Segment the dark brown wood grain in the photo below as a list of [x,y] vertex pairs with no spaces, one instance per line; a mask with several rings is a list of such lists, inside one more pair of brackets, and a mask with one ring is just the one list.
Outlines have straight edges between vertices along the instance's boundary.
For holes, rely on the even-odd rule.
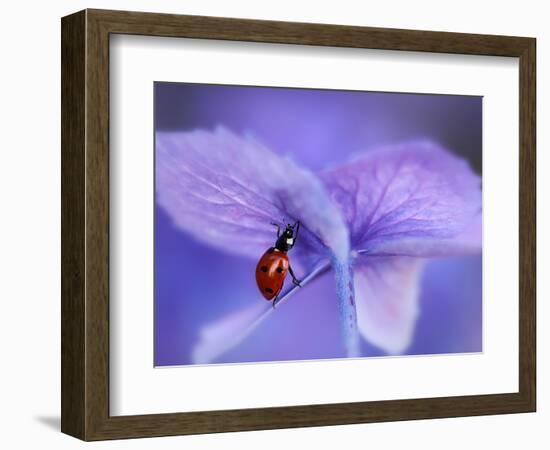
[[534,411],[536,407],[536,42],[533,38],[526,47],[520,58],[520,92],[519,117],[520,121],[519,140],[520,176],[519,195],[519,345],[519,375],[520,392],[532,406]]
[[[403,420],[534,411],[536,402],[535,289],[535,216],[535,40],[530,38],[310,24],[113,11],[87,10],[62,18],[62,431],[85,440],[174,435]],[[520,57],[520,143],[520,203],[519,378],[519,392],[503,394],[284,407],[237,410],[113,417],[109,415],[109,64],[109,35],[114,33],[308,45]]]
[[62,405],[61,427],[62,431],[84,437],[85,429],[83,414],[85,407],[85,363],[84,359],[85,345],[84,283],[85,279],[85,212],[84,203],[85,187],[84,183],[85,151],[85,13],[81,12],[62,19],[62,47],[61,51],[62,71],[62,122],[61,137],[62,149],[61,172],[61,191],[62,195],[61,214],[62,249],[61,253],[62,275],[61,281],[62,295],[62,320],[61,341],[62,363],[61,377],[62,387]]

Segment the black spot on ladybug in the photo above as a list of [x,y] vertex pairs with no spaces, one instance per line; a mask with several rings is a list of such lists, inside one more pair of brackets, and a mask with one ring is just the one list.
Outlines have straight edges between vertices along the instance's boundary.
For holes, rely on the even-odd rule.
[[268,271],[268,267],[267,266],[263,266],[259,269],[263,272],[267,272]]
[[283,272],[283,268],[279,266],[280,267],[277,267],[276,271],[278,272],[276,273],[281,273]]
[[265,291],[269,293],[273,293],[273,290],[271,288],[267,287],[266,286]]

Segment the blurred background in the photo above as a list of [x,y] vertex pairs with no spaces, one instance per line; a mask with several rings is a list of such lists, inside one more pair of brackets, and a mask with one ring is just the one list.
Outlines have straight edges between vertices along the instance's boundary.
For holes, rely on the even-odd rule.
[[[235,133],[249,133],[276,153],[290,156],[301,165],[315,172],[345,161],[352,155],[379,146],[420,138],[431,138],[468,161],[479,175],[482,169],[482,97],[472,96],[436,95],[232,86],[156,82],[155,91],[155,130],[177,130],[212,129],[221,124]],[[155,366],[191,364],[191,352],[202,327],[255,302],[265,302],[257,290],[254,275],[256,261],[227,254],[199,243],[174,227],[164,210],[157,205],[155,236]],[[407,351],[408,355],[475,352],[482,351],[482,271],[481,256],[431,259],[423,274],[420,298],[420,314],[413,341]],[[299,292],[266,320],[242,343],[222,356],[217,362],[243,362],[334,358],[343,356],[333,274],[329,273]],[[361,350],[365,356],[384,356],[383,352],[363,341]]]

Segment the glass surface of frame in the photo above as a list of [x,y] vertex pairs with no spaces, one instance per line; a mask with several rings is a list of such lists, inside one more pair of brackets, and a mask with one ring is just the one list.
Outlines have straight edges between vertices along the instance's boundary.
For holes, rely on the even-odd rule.
[[[320,48],[211,41],[179,40],[126,36],[116,36],[111,39],[111,59],[120,63],[112,65],[111,80],[111,208],[111,298],[111,413],[117,415],[146,413],[152,409],[156,412],[171,412],[181,410],[182,406],[191,411],[330,403],[346,401],[453,396],[469,393],[488,394],[498,392],[514,392],[518,387],[517,368],[517,298],[509,293],[517,291],[518,211],[509,208],[509,202],[517,201],[518,190],[516,146],[518,123],[514,108],[517,103],[517,60],[509,58],[481,57],[457,55],[439,55],[385,51]],[[255,92],[262,86],[271,86],[275,95],[285,90],[291,98],[295,93],[344,95],[365,108],[364,96],[380,95],[391,96],[416,95],[420,98],[456,99],[471,98],[481,99],[483,111],[477,130],[483,126],[483,155],[477,155],[484,169],[483,193],[485,214],[483,240],[484,261],[482,285],[484,298],[500,300],[481,302],[483,323],[482,335],[484,351],[471,353],[443,353],[405,358],[347,358],[346,337],[341,331],[343,322],[339,310],[338,282],[333,269],[313,280],[303,288],[284,298],[275,312],[258,290],[254,272],[260,256],[274,243],[273,236],[276,231],[270,222],[278,220],[264,217],[246,229],[250,234],[253,228],[258,230],[253,237],[232,233],[239,247],[228,245],[215,227],[216,221],[199,221],[214,216],[221,220],[224,211],[243,215],[243,201],[250,199],[251,186],[267,192],[268,188],[257,188],[258,183],[268,183],[273,179],[257,175],[257,165],[272,159],[273,147],[278,148],[280,140],[285,139],[285,149],[278,152],[283,160],[290,159],[293,165],[311,174],[302,189],[315,185],[315,177],[323,183],[321,175],[330,168],[306,167],[294,158],[292,152],[299,155],[300,146],[291,146],[291,140],[299,141],[299,135],[289,132],[278,135],[274,129],[272,136],[277,135],[278,140],[262,142],[257,130],[269,129],[274,120],[259,120],[270,114],[269,105],[255,102],[244,103],[251,108],[264,108],[248,116],[257,116],[257,123],[248,118],[250,126],[244,130],[236,126],[239,108],[231,108],[230,98],[223,101],[213,98],[216,90],[209,89],[210,99],[217,117],[214,124],[204,125],[208,118],[204,112],[192,115],[208,105],[203,99],[193,100],[195,96],[191,95],[178,105],[186,104],[188,110],[170,115],[173,122],[201,120],[204,126],[186,130],[164,127],[158,130],[161,113],[155,109],[155,87],[167,82],[173,87],[181,86],[183,80],[188,82],[186,86],[206,85],[196,80],[208,81],[205,90],[210,86],[231,87],[223,83],[229,80],[243,89]],[[257,351],[266,351],[277,342],[256,344],[258,334],[264,329],[269,329],[285,318],[295,299],[299,298],[323,281],[328,283],[324,290],[328,302],[327,309],[334,308],[332,328],[327,321],[320,333],[335,337],[329,343],[341,353],[331,358],[272,362],[268,364],[218,364],[229,354],[239,352],[239,347],[256,346]],[[192,313],[193,303],[184,301],[194,294],[196,299],[201,287],[192,277],[186,278],[183,261],[186,252],[172,244],[168,245],[172,266],[167,270],[158,258],[163,253],[156,250],[160,229],[166,230],[166,225],[180,239],[195,241],[195,256],[197,248],[214,251],[227,262],[232,257],[253,267],[234,271],[236,279],[239,274],[245,281],[239,284],[239,289],[251,282],[247,297],[236,298],[232,296],[234,289],[226,289],[230,302],[203,301],[196,303],[196,308],[210,309],[210,313],[204,316],[204,323],[190,323],[199,321]],[[479,222],[467,233],[450,240],[427,238],[435,248],[429,248],[430,256],[414,258],[425,268],[417,267],[410,273],[412,253],[425,246],[426,240],[415,241],[415,237],[405,232],[397,235],[397,240],[390,239],[392,245],[402,245],[393,252],[403,251],[403,242],[409,255],[400,255],[409,260],[385,261],[393,276],[405,267],[402,273],[412,284],[390,293],[392,286],[386,286],[389,297],[396,294],[407,302],[401,310],[407,314],[394,316],[399,322],[385,338],[392,338],[394,346],[398,339],[412,338],[419,314],[414,313],[422,292],[415,292],[414,286],[419,274],[431,263],[441,262],[444,256],[440,254],[443,244],[450,244],[446,251],[451,250],[455,259],[479,256],[481,247]],[[357,137],[368,125],[353,117],[347,129],[348,140],[346,144],[330,153],[330,158],[353,165],[354,160],[362,160],[367,153],[382,154],[381,163],[367,181],[355,179],[369,186],[368,194],[373,195],[377,186],[384,182],[380,175],[388,176],[394,168],[384,156],[402,151],[398,148],[404,141],[396,139],[361,149]],[[168,331],[168,338],[173,350],[181,355],[180,366],[155,364],[155,333]],[[375,321],[365,326],[365,311],[360,311],[365,293],[357,301],[359,346],[372,348],[373,330],[379,331],[373,338],[380,340],[380,328]],[[315,214],[316,220],[325,221],[322,212],[334,204],[337,210],[328,217],[338,217],[349,211],[341,207],[346,191],[338,186],[338,198],[327,194],[328,199],[322,208],[312,208],[308,215]],[[229,192],[235,193],[240,201],[238,209],[228,203],[221,182],[234,179],[237,175],[241,178],[247,176],[246,191],[237,191],[234,183]],[[159,288],[173,310],[167,317],[174,327],[156,331],[151,310],[153,306],[158,320],[164,312],[158,298]],[[398,205],[400,201],[393,196],[395,186],[408,190],[415,181],[411,181],[411,168],[422,169],[415,157],[404,161],[411,164],[405,172],[407,183],[390,183],[391,188],[384,197]],[[464,205],[473,206],[471,217],[480,219],[474,202],[479,201],[479,179],[470,178],[474,194]],[[168,274],[174,280],[184,281],[188,290],[176,289],[176,294],[167,292],[163,282]],[[336,117],[319,113],[313,117],[342,126],[345,106],[340,99],[341,110]],[[370,271],[374,266],[367,266],[367,275],[371,275],[374,283],[362,284],[361,288],[384,287],[381,277]],[[198,206],[189,200],[205,199],[210,195],[212,199],[211,206],[223,208],[209,215],[204,204]],[[304,252],[300,255],[300,243],[288,253],[290,261],[303,266]],[[212,183],[208,186],[197,184],[201,177],[199,171],[213,169],[217,159],[226,157],[226,161],[201,179]],[[419,144],[434,143],[434,139],[420,138],[417,133],[415,140],[410,134],[406,142],[416,141],[414,148],[404,150],[416,153]],[[409,376],[399,380],[399,388],[386,381],[405,370]],[[265,379],[292,379],[292,383],[274,383],[269,390],[265,389]],[[229,391],[215,381],[220,377],[233,380],[233,390]],[[210,386],[211,397],[202,395],[195,387],[199,382]],[[461,156],[455,153],[457,163],[468,175],[473,166],[465,161],[460,163]],[[438,143],[437,155],[447,155],[452,150]],[[460,199],[454,191],[444,195],[444,202]],[[397,109],[387,108],[386,120],[397,117]],[[356,259],[352,262],[381,261],[379,254],[370,258]],[[260,163],[248,166],[237,163],[257,160],[258,154],[262,154]],[[363,276],[365,264],[355,264],[354,271]],[[450,108],[444,111],[439,111],[439,120],[454,113]],[[380,109],[372,126],[382,122],[384,111]],[[460,123],[448,121],[443,130],[460,127]],[[286,334],[305,328],[306,322],[297,327],[284,329]],[[171,92],[172,110],[178,109],[177,96]],[[285,187],[288,180],[285,174],[277,179],[278,185]],[[215,240],[203,233],[197,240],[197,229],[201,232],[214,231]],[[357,236],[351,236],[350,243],[356,246],[355,250],[350,248],[349,253],[357,252]],[[469,377],[456,378],[453,374],[459,371],[470,373]],[[392,127],[387,122],[380,134],[391,133]],[[293,107],[293,112],[307,107],[307,101]],[[320,196],[309,191],[304,197],[319,200]],[[270,333],[285,342],[285,337],[280,328],[278,333]],[[201,266],[194,269],[207,275],[209,267]],[[367,302],[377,298],[376,293],[368,292]],[[293,195],[283,194],[285,201],[300,198]],[[314,347],[327,338],[318,338],[310,343]],[[407,73],[407,77],[396,76],[388,77],[390,73]],[[334,379],[346,379],[346,384],[333,384]],[[428,179],[435,180],[436,171],[429,171]],[[159,164],[158,153],[169,156]],[[441,188],[456,177],[446,177]],[[442,309],[444,302],[440,295],[437,307]],[[227,128],[227,117],[231,117],[232,130]],[[284,119],[278,117],[279,127],[284,127]],[[346,230],[353,229],[351,222],[346,221]],[[228,68],[222,72],[215,70],[220,65]],[[279,95],[278,103],[284,109],[283,98]],[[392,287],[403,287],[400,279]],[[244,389],[251,394],[246,396],[239,395]],[[419,109],[414,120],[420,120],[421,113]],[[151,159],[156,162],[156,170],[152,170]],[[188,364],[193,357],[199,359],[192,365]],[[262,245],[255,244],[259,233]],[[299,121],[295,120],[292,127],[299,128]],[[245,158],[240,157],[240,152],[249,152]],[[228,276],[226,286],[235,280]],[[219,286],[219,280],[206,286]],[[372,130],[367,137],[376,139]],[[507,172],[508,177],[501,177],[502,170]],[[388,245],[388,241],[377,241],[381,245]],[[246,98],[242,92],[239,98],[246,102]],[[400,114],[407,114],[402,104]],[[281,187],[275,187],[278,196],[281,192]],[[313,258],[319,255],[313,247]],[[436,125],[431,120],[432,134]],[[284,216],[284,211],[271,214]],[[397,131],[403,134],[405,130],[403,126]],[[272,207],[264,201],[262,205],[267,208]],[[227,227],[228,217],[221,223]],[[250,222],[252,214],[248,211],[247,218]],[[250,242],[256,247],[250,252]],[[208,264],[215,268],[216,260]],[[508,246],[499,245],[504,239]],[[209,365],[219,362],[215,369]],[[225,172],[230,167],[234,174]],[[301,249],[310,250],[311,244]],[[385,312],[383,307],[374,312]],[[333,139],[327,139],[327,148]],[[307,118],[301,115],[302,124]],[[182,365],[185,356],[189,361]],[[313,259],[313,269],[318,262]],[[291,281],[285,291],[293,286]],[[182,376],[187,382],[182,386]],[[293,70],[288,69],[291,60]],[[394,354],[400,349],[393,347]],[[332,100],[334,109],[338,104]],[[306,199],[304,206],[311,204]],[[163,341],[157,338],[156,345]],[[328,70],[337,66],[339,70]],[[428,150],[421,147],[421,153]],[[297,270],[304,270],[297,264]],[[323,110],[318,104],[317,111]],[[328,191],[324,185],[320,189]],[[356,139],[353,143],[354,130]]]
[[[155,132],[155,366],[321,359],[354,357],[482,352],[482,96],[440,95],[158,82],[154,84]],[[332,243],[330,233],[343,235],[342,242]],[[343,246],[341,261],[333,261]]]

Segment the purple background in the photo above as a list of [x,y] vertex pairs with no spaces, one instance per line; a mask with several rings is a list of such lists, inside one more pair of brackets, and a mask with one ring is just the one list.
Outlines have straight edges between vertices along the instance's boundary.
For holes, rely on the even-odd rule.
[[[474,169],[481,174],[482,148],[482,98],[473,96],[427,95],[210,85],[156,82],[155,87],[155,130],[192,130],[198,128],[212,129],[219,124],[237,133],[249,132],[276,153],[289,154],[300,164],[315,171],[346,160],[353,154],[372,147],[417,138],[431,138],[468,160]],[[174,227],[165,212],[157,204],[155,238],[155,366],[190,364],[191,351],[201,327],[253,302],[264,301],[257,291],[254,276],[256,261],[223,253],[199,243]],[[414,339],[406,354],[426,354],[482,351],[482,281],[481,256],[431,260],[423,275],[419,316]],[[329,273],[294,296],[277,314],[273,314],[239,346],[223,355],[217,362],[238,362],[313,359],[343,357],[333,276]],[[365,356],[381,356],[383,352],[363,341],[361,350]]]

